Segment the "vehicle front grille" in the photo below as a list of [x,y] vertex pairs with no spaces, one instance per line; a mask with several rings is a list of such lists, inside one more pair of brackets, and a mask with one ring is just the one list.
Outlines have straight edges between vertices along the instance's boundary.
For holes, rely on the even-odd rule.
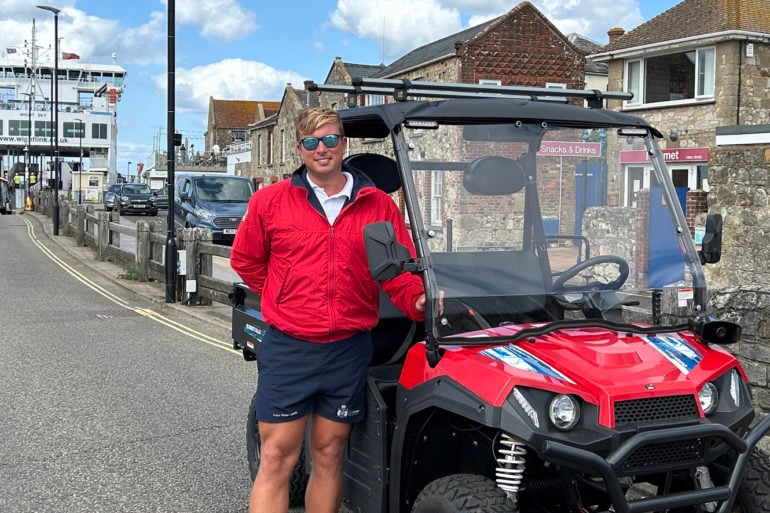
[[214,218],[213,223],[216,226],[223,229],[236,229],[239,225],[242,219],[241,217],[229,216],[220,216]]
[[685,420],[697,419],[700,417],[694,394],[638,399],[616,402],[614,408],[615,426],[647,424],[660,421]]
[[675,468],[684,468],[704,463],[705,452],[705,440],[698,438],[683,440],[659,443],[660,442],[640,447],[622,461],[618,470],[620,475],[632,475],[638,473],[657,471]]

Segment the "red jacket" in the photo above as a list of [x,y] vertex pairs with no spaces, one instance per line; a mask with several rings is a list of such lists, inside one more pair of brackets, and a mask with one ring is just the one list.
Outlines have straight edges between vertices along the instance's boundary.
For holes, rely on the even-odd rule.
[[[261,311],[266,323],[296,338],[313,342],[329,342],[344,339],[357,332],[370,330],[377,324],[379,316],[379,284],[370,276],[364,245],[363,230],[366,225],[379,221],[389,221],[394,225],[398,240],[415,256],[415,250],[402,216],[392,198],[374,186],[368,178],[349,168],[344,169],[354,175],[353,194],[331,227],[306,180],[304,165],[291,178],[259,190],[251,197],[246,215],[239,226],[231,251],[231,267],[250,288],[261,296]],[[404,274],[380,284],[396,306],[410,318],[420,320],[425,317],[415,309],[415,303],[424,290],[421,279],[417,275]]]

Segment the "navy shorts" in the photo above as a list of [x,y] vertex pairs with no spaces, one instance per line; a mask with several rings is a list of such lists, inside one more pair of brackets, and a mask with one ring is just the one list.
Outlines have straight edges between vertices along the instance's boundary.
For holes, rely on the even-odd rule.
[[344,340],[327,343],[315,343],[299,340],[271,327],[266,332],[257,352],[258,369],[256,403],[256,417],[258,421],[271,422],[285,422],[298,419],[312,413],[337,422],[350,423],[363,421],[365,413],[365,385],[373,350],[370,332],[362,332]]

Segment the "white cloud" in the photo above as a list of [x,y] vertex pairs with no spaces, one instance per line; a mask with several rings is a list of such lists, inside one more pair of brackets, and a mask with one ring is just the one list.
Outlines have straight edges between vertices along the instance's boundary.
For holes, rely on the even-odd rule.
[[210,39],[228,42],[244,38],[256,30],[259,26],[256,20],[255,12],[246,8],[237,0],[188,0],[184,2],[177,2],[174,12],[175,21],[179,24],[197,27],[203,36]]
[[392,60],[415,48],[461,30],[460,13],[457,9],[445,6],[437,0],[376,0],[369,2],[362,2],[358,0],[338,0],[336,8],[330,17],[331,24],[343,32],[349,33],[358,38],[374,40],[381,53],[388,60]]
[[[176,85],[175,95],[178,112],[208,112],[209,97],[217,99],[244,99],[280,101],[287,83],[291,83],[295,88],[302,89],[305,78],[295,72],[276,69],[263,63],[238,59],[226,59],[219,62],[187,69],[178,68],[175,73]],[[167,77],[163,75],[152,77],[156,87],[165,94]]]
[[[386,61],[390,62],[412,50],[468,27],[477,25],[507,12],[519,4],[504,0],[374,0],[370,2],[361,2],[357,0],[337,0],[336,8],[330,15],[330,23],[341,31],[362,39],[370,40],[376,44]],[[639,0],[532,0],[533,4],[564,34],[576,32],[602,43],[607,41],[607,30],[619,26],[629,30],[644,22],[639,9]]]

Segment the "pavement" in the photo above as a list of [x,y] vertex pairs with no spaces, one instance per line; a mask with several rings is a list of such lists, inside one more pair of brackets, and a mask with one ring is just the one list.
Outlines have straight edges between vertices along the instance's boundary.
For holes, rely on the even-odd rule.
[[21,210],[16,212],[12,215],[22,215],[34,221],[42,230],[48,240],[62,251],[67,253],[97,274],[119,287],[137,294],[152,302],[175,310],[183,314],[198,318],[208,323],[214,323],[219,329],[231,330],[232,306],[214,302],[211,306],[192,305],[188,306],[178,302],[166,303],[166,286],[164,282],[142,282],[121,277],[125,270],[122,266],[110,261],[101,261],[96,258],[95,248],[79,246],[74,238],[61,234],[57,236],[53,236],[53,220],[39,212]]

